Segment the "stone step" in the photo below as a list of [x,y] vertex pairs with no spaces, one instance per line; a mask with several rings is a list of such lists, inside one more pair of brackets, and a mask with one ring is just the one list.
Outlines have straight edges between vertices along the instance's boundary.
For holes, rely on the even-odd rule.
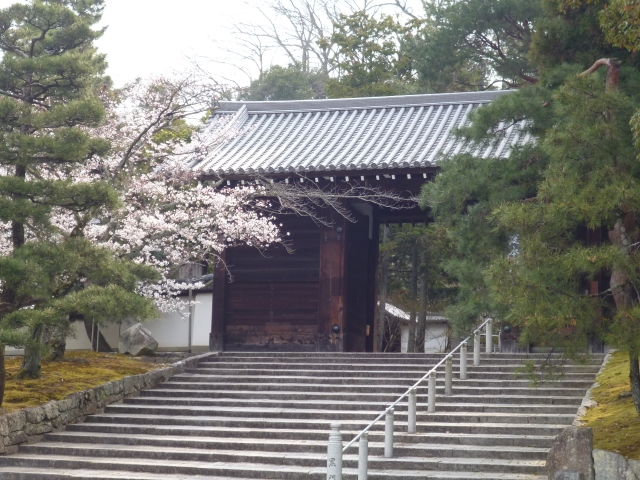
[[[377,370],[364,370],[344,369],[338,370],[317,368],[317,370],[305,369],[251,369],[207,368],[198,367],[185,370],[186,376],[190,374],[215,376],[236,377],[256,376],[273,378],[274,377],[317,377],[320,372],[322,378],[330,377],[367,378],[392,378],[400,373],[396,371],[383,369]],[[468,379],[512,380],[530,380],[522,375],[517,375],[515,368],[507,371],[488,371],[468,370]],[[595,372],[566,372],[558,378],[562,381],[582,381],[587,382],[592,381]],[[404,378],[412,378],[416,380],[422,377],[428,369],[421,369],[420,371],[416,370],[415,374],[411,376],[411,371],[406,370],[400,371]],[[452,369],[454,378],[459,378],[459,368]],[[437,375],[444,375],[444,367],[437,371]]]
[[[286,384],[314,384],[319,382],[324,385],[337,386],[346,384],[352,386],[362,385],[371,387],[380,385],[399,384],[413,385],[419,378],[403,376],[375,377],[367,377],[361,378],[357,377],[341,376],[332,377],[312,375],[306,376],[285,375],[281,376],[269,375],[224,375],[193,373],[186,373],[172,376],[170,381],[175,381],[199,383],[218,383],[222,382],[230,384],[239,383],[246,383],[257,384],[286,382]],[[468,380],[453,379],[454,384],[477,386],[490,386],[496,388],[523,386],[531,387],[531,381],[527,379],[490,379],[474,378],[470,375]],[[553,385],[554,388],[589,388],[594,382],[586,379],[575,380],[563,379],[556,381],[537,384],[542,387]],[[444,382],[444,375],[440,375],[440,380]]]
[[[381,394],[382,395],[389,393],[397,397],[406,391],[415,382],[407,382],[403,384],[387,384],[374,386],[368,385],[351,385],[347,384],[335,385],[330,385],[319,383],[308,384],[282,383],[278,382],[270,383],[237,383],[215,382],[194,382],[178,381],[174,379],[163,383],[163,388],[168,388],[202,390],[215,390],[219,389],[232,390],[251,390],[256,392],[283,391],[302,390],[306,392],[319,392],[329,396],[341,392]],[[477,386],[454,382],[453,385],[454,393],[473,395],[496,396],[500,394],[519,395],[552,396],[583,396],[587,388],[552,387],[548,386],[526,387],[522,385],[513,387]],[[436,391],[444,393],[444,386],[442,380],[436,384]],[[426,387],[418,387],[422,390]]]
[[[121,434],[127,436],[141,435],[152,436],[173,436],[193,438],[212,437],[226,441],[230,439],[248,439],[252,441],[277,440],[313,441],[326,442],[328,434],[326,429],[311,430],[305,429],[264,428],[260,429],[233,427],[166,426],[118,424],[85,423],[68,425],[66,433],[91,436],[104,434],[108,437],[115,434]],[[456,433],[444,431],[437,432],[409,434],[399,430],[394,433],[394,439],[403,444],[427,442],[434,444],[485,445],[498,446],[502,445],[545,448],[549,448],[556,435],[525,435]],[[374,430],[369,433],[370,442],[384,442],[384,432]],[[359,430],[343,430],[343,438],[348,439],[353,438],[358,434]]]
[[[115,470],[73,469],[74,470],[49,468],[23,467],[4,468],[0,467],[0,477],[4,480],[139,480],[237,480],[238,477],[229,477],[202,475],[198,474],[194,475],[150,473]],[[426,471],[414,472],[407,472],[398,470],[382,472],[369,470],[369,478],[373,480],[417,479],[424,480],[460,480],[460,474],[456,472]],[[465,472],[465,479],[472,480],[547,480],[547,475],[508,474],[485,472]],[[326,473],[315,471],[302,473],[300,478],[312,480],[326,480]],[[343,480],[357,480],[357,474],[355,469],[344,469]]]
[[[334,421],[368,419],[374,419],[382,409],[345,411],[341,410],[277,408],[210,407],[203,406],[192,407],[169,405],[156,405],[114,404],[105,408],[105,414],[131,414],[193,416],[213,417],[219,415],[227,417],[238,417],[244,420],[257,418],[264,419],[279,419],[283,421],[307,419]],[[428,420],[432,422],[453,422],[457,420],[476,423],[494,423],[498,420],[502,423],[566,424],[570,425],[575,417],[575,413],[568,414],[558,413],[525,413],[493,412],[444,412],[426,413],[424,409],[419,409],[417,415],[419,419]],[[406,411],[399,410],[394,414],[398,418],[403,418],[407,415]]]
[[44,468],[30,467],[22,467],[4,468],[0,467],[0,479],[5,480],[119,480],[238,480],[237,477],[219,477],[182,475],[135,472],[129,472],[114,470],[74,469],[73,470],[65,469]]
[[[0,458],[0,479],[7,480],[170,480],[289,480],[326,480],[326,452],[330,424],[340,420],[345,445],[442,358],[441,354],[328,354],[276,352],[224,353],[178,375],[155,389],[105,408],[105,413],[89,416],[83,424],[68,425],[66,431],[46,434],[42,443],[21,446],[19,454]],[[457,379],[459,363],[454,361],[453,395],[444,396],[444,366],[438,368],[436,413],[426,413],[427,382],[419,386],[417,434],[407,434],[407,401],[395,406],[394,459],[383,459],[384,420],[378,422],[369,430],[369,480],[435,480],[439,479],[546,480],[544,465],[547,453],[556,435],[572,422],[586,390],[591,386],[603,356],[590,356],[584,363],[568,362],[555,354],[482,354],[480,366],[473,366],[469,351],[468,380]],[[548,361],[564,363],[562,376],[532,385],[529,378],[518,374],[526,363],[539,365]],[[351,446],[344,458],[344,480],[356,480],[358,445]]]
[[[74,444],[91,445],[100,444],[171,448],[187,448],[205,450],[244,450],[276,453],[289,452],[298,452],[315,453],[325,457],[327,448],[326,440],[311,440],[299,441],[244,438],[232,440],[228,438],[202,438],[148,435],[90,435],[67,432],[46,434],[46,447],[64,446],[70,449]],[[549,449],[539,447],[466,445],[454,444],[411,443],[407,444],[398,441],[393,454],[398,457],[410,456],[466,457],[502,459],[530,459],[545,460]],[[384,456],[384,441],[369,441],[369,455]],[[29,448],[24,448],[23,452],[30,452]]]
[[[455,394],[445,397],[437,395],[437,402],[446,397],[448,402],[480,403],[493,403],[526,404],[565,405],[578,407],[582,403],[583,396],[548,396],[510,395],[488,396]],[[232,402],[239,400],[254,400],[258,398],[255,391],[229,390],[200,390],[161,388],[140,392],[140,398],[152,397],[197,398],[217,399]],[[327,401],[326,392],[274,391],[261,391],[260,398],[264,401]],[[331,401],[351,401],[366,402],[374,400],[387,404],[397,400],[398,394],[389,392],[384,394],[378,393],[356,393],[344,392],[338,393],[334,392],[331,396]]]
[[[273,370],[290,369],[294,370],[307,369],[314,371],[328,369],[332,370],[357,368],[363,370],[420,371],[424,373],[441,359],[434,361],[408,364],[404,363],[383,362],[371,363],[345,362],[341,363],[337,362],[314,363],[304,362],[263,362],[269,364],[269,369]],[[469,357],[467,367],[469,371],[484,371],[482,372],[513,370],[522,369],[524,364],[520,363],[509,364],[497,359],[491,362],[486,361],[477,366],[473,365],[471,356]],[[218,368],[247,369],[256,368],[256,362],[232,361],[214,357],[201,361],[198,366],[204,368]],[[578,372],[596,373],[600,369],[600,364],[574,364],[570,365],[559,365],[559,370],[566,372]],[[459,359],[454,357],[453,368],[459,368]]]
[[[155,406],[185,406],[192,407],[197,406],[220,407],[265,408],[289,408],[338,409],[342,411],[365,410],[369,411],[384,410],[389,402],[335,401],[329,403],[326,399],[320,400],[290,400],[286,401],[282,399],[271,400],[261,399],[219,399],[160,397],[143,396],[124,400],[124,404]],[[511,404],[505,403],[497,404],[453,402],[454,396],[445,396],[437,399],[437,409],[442,412],[457,412],[462,411],[471,412],[548,413],[552,414],[558,413],[575,415],[578,407],[574,405],[565,406],[561,405],[537,404]],[[419,410],[426,410],[428,404],[418,399],[417,406]],[[403,401],[398,404],[396,410],[408,409],[407,401]]]
[[[242,358],[234,359],[214,357],[203,360],[198,364],[212,367],[223,363],[232,366],[244,366],[253,367],[257,365],[290,366],[306,366],[314,368],[318,366],[348,365],[366,368],[370,366],[407,366],[408,368],[425,367],[430,368],[443,359],[444,355],[436,357],[414,360],[402,358],[398,359],[382,359],[368,358],[354,359],[330,358],[319,360],[300,358]],[[548,362],[543,359],[507,359],[491,357],[481,358],[479,367],[505,366],[505,368],[531,366],[538,368],[544,365],[561,365],[567,368],[591,368],[601,365],[602,359],[590,359],[585,361],[567,362],[554,361]],[[468,358],[468,367],[476,367],[473,363],[473,353]],[[453,365],[459,364],[459,355],[453,357]]]
[[[438,361],[444,357],[444,353],[394,353],[350,352],[339,353],[333,352],[260,352],[253,353],[249,352],[222,352],[217,358],[225,360],[242,358],[259,361],[266,359],[305,359],[315,362],[331,361],[335,360],[342,361],[355,359],[368,360],[393,360],[410,361],[430,359]],[[481,350],[481,359],[490,358],[505,361],[511,360],[526,361],[536,359],[543,361],[552,360],[571,362],[571,360],[564,360],[563,354],[554,354],[540,353],[536,354],[518,353],[498,353],[488,354]],[[594,361],[603,360],[606,354],[588,354],[580,358]],[[472,343],[468,349],[469,355],[473,353]]]
[[[321,428],[327,430],[329,424],[327,420],[307,419],[300,420],[276,418],[263,418],[184,416],[171,415],[118,414],[111,413],[86,417],[86,423],[126,423],[140,425],[161,425],[213,427],[240,427],[258,429],[266,428],[305,429],[316,429]],[[569,425],[565,423],[543,424],[506,422],[477,422],[472,417],[470,422],[449,422],[417,421],[417,428],[418,432],[441,432],[485,434],[538,435],[556,435]],[[375,417],[359,420],[341,420],[346,430],[363,430]],[[398,431],[406,431],[407,422],[400,419],[396,423]],[[381,431],[385,428],[383,422],[379,422],[371,428],[375,431]]]
[[[116,465],[126,459],[138,461],[151,460],[155,462],[181,462],[175,465],[175,473],[192,473],[190,468],[193,463],[207,463],[222,474],[230,475],[219,468],[241,457],[244,464],[260,464],[272,469],[287,467],[299,468],[303,467],[321,469],[326,468],[326,453],[317,454],[304,452],[274,453],[258,451],[236,450],[205,451],[192,448],[161,447],[155,446],[151,448],[135,445],[124,446],[108,444],[67,444],[51,442],[46,442],[41,444],[27,445],[22,449],[21,457],[31,457],[29,460],[42,466],[41,462],[65,457],[66,461],[50,466],[66,467],[71,463],[83,468],[82,461],[94,462],[100,459],[109,459]],[[369,458],[369,467],[377,470],[397,469],[406,470],[433,469],[437,470],[509,472],[531,474],[544,474],[545,460],[475,458],[439,457],[419,457],[399,456],[390,459],[372,455]],[[348,453],[343,456],[343,465],[348,468],[357,468],[357,448],[354,455]],[[243,464],[235,464],[236,469]],[[16,457],[6,457],[10,460]],[[214,470],[206,473],[213,474]]]

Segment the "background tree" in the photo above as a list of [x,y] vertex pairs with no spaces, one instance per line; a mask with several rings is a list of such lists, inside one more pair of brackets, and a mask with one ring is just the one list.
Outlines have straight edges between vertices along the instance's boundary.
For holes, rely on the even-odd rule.
[[484,90],[495,85],[510,88],[537,81],[537,70],[529,62],[527,56],[534,32],[534,21],[542,14],[541,1],[523,2],[519,0],[474,0],[468,1],[446,0],[441,2],[425,3],[426,18],[410,50],[415,59],[420,78],[436,91]]
[[275,100],[296,100],[326,98],[325,83],[327,79],[326,75],[314,70],[305,72],[299,64],[290,64],[287,68],[275,65],[265,71],[245,89],[240,91],[238,100],[262,101]]
[[408,352],[421,352],[424,346],[427,312],[441,312],[455,294],[456,288],[448,274],[441,268],[439,260],[451,247],[445,232],[433,225],[428,226],[403,224],[399,225],[382,226],[383,231],[379,267],[379,312],[378,327],[380,331],[379,342],[386,338],[386,345],[379,344],[379,351],[400,347],[393,339],[399,336],[400,325],[383,317],[385,304],[390,303],[410,313]]
[[349,15],[341,14],[334,24],[335,31],[330,40],[336,45],[337,55],[333,63],[337,70],[338,76],[327,81],[327,93],[330,98],[395,95],[413,92],[414,80],[413,59],[400,46],[411,35],[413,24],[404,26],[390,16],[384,14],[378,19],[362,10]]

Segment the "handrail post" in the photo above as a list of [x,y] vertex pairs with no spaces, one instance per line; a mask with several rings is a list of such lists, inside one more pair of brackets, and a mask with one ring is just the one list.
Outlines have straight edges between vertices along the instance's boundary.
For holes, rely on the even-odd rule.
[[492,319],[488,319],[486,323],[486,353],[491,355],[492,351]]
[[384,458],[393,458],[393,447],[394,411],[393,407],[387,411],[385,419],[385,435]]
[[460,351],[460,380],[466,380],[467,378],[467,343],[466,341],[462,343]]
[[428,383],[428,413],[435,413],[435,409],[436,387],[436,372],[432,371],[429,376]]
[[480,340],[480,333],[481,332],[477,331],[474,334],[474,366],[479,366],[480,364],[480,347],[481,349]]
[[452,395],[452,376],[453,378],[452,371],[452,358],[448,357],[445,364],[445,395]]
[[359,449],[358,472],[358,480],[367,480],[368,470],[368,433],[364,432],[360,438],[359,443]]
[[327,460],[327,480],[342,480],[342,439],[340,429],[342,424],[338,423],[331,423],[331,432],[329,436]]
[[416,433],[417,397],[417,393],[415,388],[409,392],[408,399],[408,428],[407,430],[410,435]]

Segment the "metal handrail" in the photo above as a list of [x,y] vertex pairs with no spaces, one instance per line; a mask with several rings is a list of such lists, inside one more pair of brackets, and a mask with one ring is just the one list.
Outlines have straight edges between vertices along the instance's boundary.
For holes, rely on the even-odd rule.
[[466,338],[462,341],[441,360],[433,367],[421,378],[395,401],[391,404],[374,420],[364,429],[353,438],[342,450],[343,453],[366,433],[381,419],[412,391],[418,387],[424,380],[428,378],[431,373],[436,371],[441,365],[457,351],[469,340],[490,321],[492,321],[492,318],[488,318]]

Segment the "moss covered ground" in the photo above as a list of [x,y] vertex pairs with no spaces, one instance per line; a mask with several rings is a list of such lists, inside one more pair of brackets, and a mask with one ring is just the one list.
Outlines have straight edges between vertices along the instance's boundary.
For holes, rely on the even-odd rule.
[[629,373],[629,360],[627,352],[618,351],[614,353],[602,373],[597,377],[597,381],[600,385],[593,391],[593,400],[597,401],[599,406],[589,409],[584,419],[586,426],[593,427],[594,441],[594,448],[613,451],[632,459],[640,460],[640,417],[636,411],[630,394]]
[[66,352],[64,360],[56,362],[42,362],[42,378],[35,380],[20,380],[16,378],[22,359],[6,357],[6,382],[4,402],[2,406],[8,413],[22,408],[37,406],[52,400],[63,400],[67,395],[131,375],[141,374],[164,366],[153,363],[145,363],[136,358],[124,355],[89,352]]

